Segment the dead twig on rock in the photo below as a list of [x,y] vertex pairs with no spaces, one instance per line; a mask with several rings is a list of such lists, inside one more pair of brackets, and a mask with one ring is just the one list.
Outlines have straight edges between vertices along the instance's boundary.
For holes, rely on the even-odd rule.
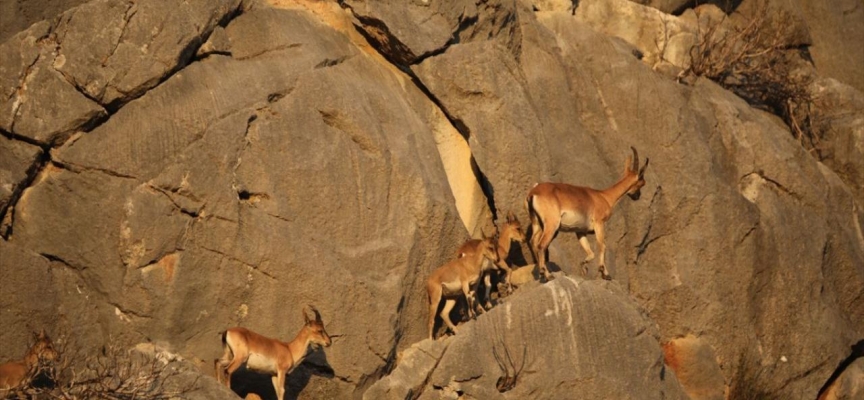
[[503,347],[504,357],[500,355],[495,345],[493,343],[493,355],[497,363],[503,374],[496,382],[496,387],[499,392],[504,393],[514,388],[518,380],[519,375],[523,370],[527,357],[527,346],[523,346],[522,362],[517,370],[508,348],[502,339],[501,342],[500,340],[502,349]]

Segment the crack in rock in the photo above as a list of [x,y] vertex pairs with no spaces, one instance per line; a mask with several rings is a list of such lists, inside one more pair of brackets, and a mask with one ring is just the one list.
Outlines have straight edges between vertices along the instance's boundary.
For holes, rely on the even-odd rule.
[[247,263],[233,256],[226,254],[222,251],[195,244],[197,248],[217,254],[228,260],[236,262],[250,269],[260,273],[265,276],[275,281],[279,281],[276,277],[269,273],[259,268],[258,266]]

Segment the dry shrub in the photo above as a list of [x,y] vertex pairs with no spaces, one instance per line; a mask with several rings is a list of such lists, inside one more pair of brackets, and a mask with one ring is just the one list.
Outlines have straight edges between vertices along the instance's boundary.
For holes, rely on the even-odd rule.
[[32,369],[28,378],[19,388],[8,392],[1,399],[49,399],[76,400],[91,399],[114,400],[165,400],[182,398],[197,387],[197,380],[183,383],[175,379],[176,384],[166,385],[171,378],[179,378],[179,370],[170,362],[132,350],[126,350],[115,344],[104,345],[95,355],[81,356],[78,351],[70,352],[61,339],[55,347],[60,356],[55,363],[40,363],[39,367]]
[[[800,59],[799,48],[787,44],[786,34],[793,23],[791,16],[780,11],[772,11],[769,7],[770,1],[763,1],[739,23],[725,23],[728,19],[703,22],[701,17],[698,23],[697,42],[690,51],[691,63],[684,75],[707,77],[744,99],[753,106],[764,109],[781,117],[804,148],[819,157],[819,137],[813,128],[811,106],[813,99],[808,89],[814,79],[809,73],[796,73],[796,62]],[[771,18],[771,12],[780,13],[776,18]]]

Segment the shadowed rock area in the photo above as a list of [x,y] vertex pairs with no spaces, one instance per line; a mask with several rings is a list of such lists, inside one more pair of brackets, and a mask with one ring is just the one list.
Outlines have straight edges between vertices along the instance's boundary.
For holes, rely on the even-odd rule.
[[[78,348],[97,349],[108,340],[130,347],[146,342],[184,358],[184,376],[200,377],[200,398],[232,398],[213,381],[213,360],[222,354],[219,332],[236,325],[288,342],[303,325],[302,306],[315,304],[334,342],[331,347],[315,352],[288,377],[287,398],[454,398],[713,399],[757,393],[778,398],[853,398],[862,391],[860,358],[849,362],[849,348],[864,339],[864,96],[849,72],[861,66],[819,61],[818,46],[833,46],[818,14],[796,7],[805,37],[786,50],[796,57],[812,46],[814,65],[801,60],[801,71],[813,77],[813,127],[821,136],[819,151],[807,151],[782,120],[705,78],[676,79],[686,65],[695,25],[710,15],[738,12],[672,1],[585,0],[580,2],[472,1],[194,1],[186,2],[93,0],[13,33],[0,47],[0,323],[11,328],[0,331],[0,361],[21,357],[32,329],[67,332]],[[650,161],[640,201],[621,200],[606,226],[606,262],[614,280],[598,281],[596,259],[582,276],[583,250],[574,234],[561,231],[548,253],[556,279],[543,285],[528,278],[534,265],[517,269],[521,284],[514,294],[449,338],[428,341],[426,279],[432,270],[452,259],[463,241],[486,234],[511,210],[529,227],[524,197],[536,182],[552,181],[604,189],[621,177],[631,145]],[[235,391],[276,398],[268,377],[239,373]],[[668,57],[653,47],[663,23],[675,30]],[[525,261],[534,262],[527,245],[522,246]]]

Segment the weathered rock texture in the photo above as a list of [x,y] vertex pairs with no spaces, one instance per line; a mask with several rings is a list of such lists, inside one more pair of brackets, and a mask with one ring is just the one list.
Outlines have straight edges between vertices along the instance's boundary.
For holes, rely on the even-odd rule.
[[[625,294],[620,286],[602,281],[586,281],[562,277],[546,285],[520,289],[519,293],[473,322],[464,325],[458,335],[435,342],[427,339],[404,351],[398,366],[391,375],[380,380],[365,393],[364,399],[446,398],[448,394],[480,399],[569,398],[598,399],[602,398],[631,399],[653,398],[686,399],[673,374],[664,366],[656,327]],[[515,387],[502,393],[495,388],[500,377],[516,377]]]
[[[426,386],[423,395],[498,396],[490,332],[510,315],[515,332],[505,340],[516,346],[535,328],[574,335],[556,352],[529,344],[528,357],[551,351],[549,359],[526,364],[524,377],[505,397],[559,398],[574,393],[621,393],[636,387],[678,398],[698,387],[733,389],[738,371],[750,371],[766,394],[783,398],[813,398],[864,333],[864,216],[860,168],[860,92],[820,79],[828,94],[817,111],[829,116],[834,157],[821,163],[801,148],[783,124],[708,80],[683,86],[637,59],[638,47],[598,31],[567,11],[535,12],[531,4],[506,0],[476,4],[470,1],[305,3],[288,0],[242,7],[238,1],[188,2],[175,10],[161,0],[135,2],[94,1],[27,29],[0,45],[0,182],[4,227],[0,248],[0,319],[7,328],[0,333],[0,360],[21,355],[30,327],[67,328],[85,349],[110,339],[130,345],[150,341],[195,363],[208,375],[220,350],[217,332],[236,324],[289,340],[302,325],[301,307],[316,304],[335,342],[289,376],[289,393],[300,398],[357,397],[392,370],[393,391]],[[441,350],[434,344],[418,345],[439,361],[438,367],[415,351],[397,354],[425,337],[426,296],[423,290],[427,273],[451,258],[462,241],[492,227],[491,216],[514,210],[525,224],[524,195],[534,183],[549,180],[603,188],[618,179],[631,146],[650,159],[642,201],[622,200],[607,226],[607,262],[615,282],[576,284],[566,277],[530,292],[528,283],[508,303],[469,326]],[[550,260],[565,273],[578,274],[584,253],[573,234],[561,233],[550,248]],[[541,305],[552,292],[569,294],[576,326],[546,315]],[[661,345],[698,342],[682,347],[677,368],[663,367]],[[624,366],[622,346],[636,354]],[[564,386],[546,388],[540,374]],[[671,371],[681,371],[681,389]]]
[[31,25],[39,21],[46,19],[50,19],[71,8],[84,3],[89,0],[0,0],[0,42],[5,41],[18,32],[24,30]]

